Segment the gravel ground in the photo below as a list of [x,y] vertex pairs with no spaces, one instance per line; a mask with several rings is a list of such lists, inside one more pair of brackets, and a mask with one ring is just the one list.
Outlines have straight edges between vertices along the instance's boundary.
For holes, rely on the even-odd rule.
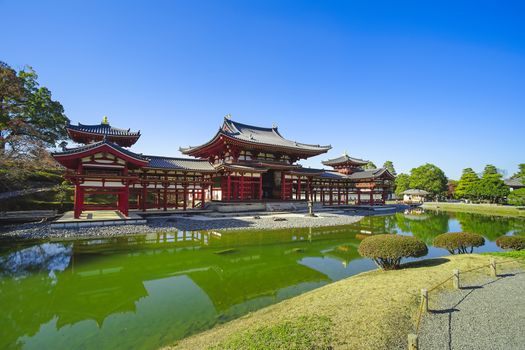
[[471,349],[512,350],[525,349],[525,273],[518,271],[506,274],[495,280],[486,280],[471,287],[466,287],[458,291],[442,294],[437,303],[437,307],[431,304],[431,308],[436,310],[424,316],[420,331],[420,349],[424,350],[437,349]]
[[[304,213],[295,213],[261,216],[257,218],[253,216],[214,218],[198,215],[191,217],[177,216],[149,219],[147,224],[125,225],[64,229],[52,228],[48,223],[16,225],[0,227],[0,238],[40,239],[45,238],[91,237],[112,236],[158,232],[175,231],[208,230],[260,229],[274,229],[329,226],[346,225],[354,223],[362,219],[365,214],[371,214],[371,212],[350,212],[339,211],[319,213],[316,218],[305,217]],[[275,221],[277,217],[279,221]]]

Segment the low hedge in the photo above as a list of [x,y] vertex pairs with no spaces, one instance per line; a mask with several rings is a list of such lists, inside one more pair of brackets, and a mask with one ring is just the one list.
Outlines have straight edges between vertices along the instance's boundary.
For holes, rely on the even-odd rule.
[[500,236],[496,241],[497,246],[501,248],[502,249],[517,250],[517,251],[525,249],[525,237],[521,236]]
[[404,236],[392,234],[381,234],[368,237],[363,240],[358,247],[358,251],[361,256],[373,259],[378,266],[385,270],[398,269],[402,258],[415,257],[419,257],[424,256],[428,253],[428,249],[424,242],[415,237],[409,236]]
[[433,246],[446,249],[452,254],[459,254],[472,253],[474,247],[484,246],[486,240],[480,235],[475,233],[461,232],[455,232],[453,233],[447,233],[441,234],[435,237],[433,241]]

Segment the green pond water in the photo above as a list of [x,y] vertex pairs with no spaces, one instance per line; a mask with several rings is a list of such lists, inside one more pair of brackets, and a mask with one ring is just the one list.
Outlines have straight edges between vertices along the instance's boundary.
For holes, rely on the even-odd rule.
[[[363,235],[391,232],[417,236],[429,244],[437,234],[459,230],[481,233],[488,242],[476,252],[498,250],[493,241],[502,234],[525,234],[525,220],[469,214],[426,213],[420,214],[397,213],[393,215],[368,217],[356,224],[347,226],[266,231],[243,231],[156,233],[113,238],[37,241],[0,240],[0,348],[45,349],[154,349],[282,300],[375,267],[370,260],[360,258],[357,248]],[[447,255],[447,251],[431,247],[427,257]]]

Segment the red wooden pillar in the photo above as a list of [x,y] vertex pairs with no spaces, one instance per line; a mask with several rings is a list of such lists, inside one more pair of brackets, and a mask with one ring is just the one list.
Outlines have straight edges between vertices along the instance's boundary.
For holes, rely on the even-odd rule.
[[179,191],[178,184],[175,184],[175,209],[178,209],[179,203]]
[[301,185],[301,178],[299,175],[297,179],[298,179],[297,194],[296,199],[300,200],[302,199],[302,195],[301,190],[302,192]]
[[206,198],[205,200],[206,194],[205,188],[208,186],[203,183],[201,183],[201,209],[203,209],[205,208],[205,204]]
[[263,196],[263,185],[262,178],[263,180],[262,173],[260,173],[259,180],[259,200],[262,200]]
[[341,190],[340,185],[339,183],[338,190],[338,205],[341,205]]
[[322,184],[320,190],[321,200],[321,202],[324,206],[325,202],[324,186],[324,184]]
[[187,184],[184,184],[183,187],[183,210],[186,210],[187,208],[187,199],[188,193],[187,188]]
[[126,185],[126,186],[121,192],[119,195],[120,204],[119,206],[119,210],[127,217],[129,214],[129,188],[127,184]]
[[285,180],[286,180],[284,172],[281,172],[281,199],[284,200],[285,200],[285,190],[286,184]]
[[147,205],[147,185],[145,184],[143,184],[142,193],[142,202],[141,200],[142,211],[146,211]]
[[227,180],[227,188],[226,199],[228,202],[231,198],[231,177],[230,173],[228,173]]
[[244,200],[244,173],[241,173],[239,191],[239,198],[241,201]]
[[357,189],[357,204],[360,205],[361,203],[361,190],[359,189]]
[[195,185],[193,185],[192,192],[192,209],[195,208]]
[[333,185],[331,181],[329,184],[329,204],[332,205],[333,205]]
[[374,204],[373,189],[371,189],[370,192],[370,205],[373,205]]
[[83,193],[84,189],[78,184],[75,185],[74,202],[74,218],[79,218],[83,210],[83,201],[84,203],[83,197],[84,197]]
[[[167,198],[168,194],[167,192],[167,188],[168,187],[164,187],[163,194],[163,210],[166,211],[167,211]],[[167,182],[166,185],[167,186]]]

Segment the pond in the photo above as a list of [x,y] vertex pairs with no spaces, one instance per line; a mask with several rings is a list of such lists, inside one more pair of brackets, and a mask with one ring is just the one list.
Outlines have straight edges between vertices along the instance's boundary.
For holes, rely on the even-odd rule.
[[[499,250],[493,242],[503,234],[525,234],[525,220],[458,213],[454,214],[426,212],[417,214],[397,213],[393,215],[368,217],[353,225],[334,227],[268,231],[244,231],[156,233],[123,237],[30,242],[1,241],[0,257],[0,348],[45,349],[111,349],[115,348],[154,349],[266,306],[352,275],[375,268],[372,261],[360,258],[357,250],[360,240],[367,235],[390,232],[417,236],[428,244],[440,233],[463,230],[482,234],[488,242],[476,252]],[[448,251],[430,247],[428,257],[447,255]]]

